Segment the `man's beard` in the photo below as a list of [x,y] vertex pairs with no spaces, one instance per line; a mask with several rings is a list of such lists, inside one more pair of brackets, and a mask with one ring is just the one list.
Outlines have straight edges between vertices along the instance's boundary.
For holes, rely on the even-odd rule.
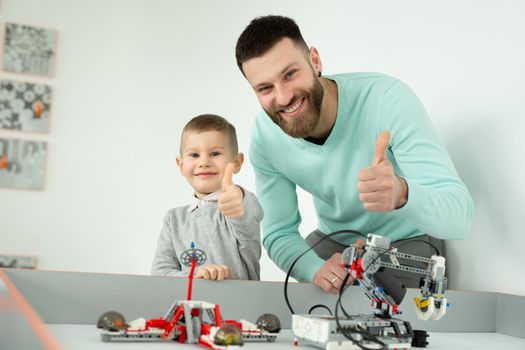
[[306,109],[302,114],[292,119],[286,120],[279,113],[286,106],[278,105],[271,106],[271,110],[265,110],[272,120],[288,135],[295,138],[305,138],[311,135],[319,123],[322,103],[324,94],[324,90],[317,77],[314,74],[314,83],[312,88],[306,91],[302,91],[298,94],[293,96],[290,102],[287,106],[291,106],[297,101],[304,97],[306,99],[302,102],[307,104]]

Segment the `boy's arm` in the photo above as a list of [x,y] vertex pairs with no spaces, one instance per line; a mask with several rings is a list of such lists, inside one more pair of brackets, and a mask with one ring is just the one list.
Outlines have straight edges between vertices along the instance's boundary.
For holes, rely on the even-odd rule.
[[259,262],[261,255],[260,230],[260,223],[263,217],[263,211],[255,195],[243,188],[241,188],[244,194],[243,204],[244,210],[243,214],[234,218],[225,217],[227,221],[232,228],[233,233],[238,242],[238,247],[241,258],[245,263],[251,280],[260,280],[260,266]]
[[158,239],[157,246],[151,270],[151,275],[174,276],[186,276],[189,274],[185,271],[182,271],[181,265],[174,247],[172,235],[174,231],[171,218],[168,212],[165,217],[162,229]]

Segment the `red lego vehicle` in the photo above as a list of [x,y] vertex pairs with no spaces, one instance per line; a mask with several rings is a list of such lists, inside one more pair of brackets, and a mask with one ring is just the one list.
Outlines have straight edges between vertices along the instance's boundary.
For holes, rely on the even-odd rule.
[[275,341],[277,334],[280,330],[280,324],[276,316],[269,314],[261,315],[256,324],[243,320],[238,321],[232,320],[223,321],[220,312],[219,305],[200,301],[176,301],[163,318],[147,320],[140,318],[127,324],[119,313],[113,311],[107,312],[100,317],[99,324],[101,331],[101,337],[103,341],[122,340],[173,340],[182,343],[200,344],[212,349],[232,349],[234,345],[241,346],[245,340],[260,340]]
[[279,319],[274,314],[262,314],[255,324],[244,320],[237,321],[233,320],[223,320],[221,314],[219,305],[202,301],[191,300],[192,283],[195,266],[200,265],[205,261],[206,255],[203,251],[192,247],[183,253],[180,261],[191,266],[189,275],[188,294],[188,299],[174,302],[164,317],[147,320],[142,318],[126,323],[123,316],[118,312],[110,311],[103,314],[99,319],[97,327],[101,329],[101,340],[106,341],[112,341],[167,340],[173,340],[182,343],[199,344],[211,349],[231,349],[238,348],[243,345],[244,341],[257,340],[275,341],[277,335],[281,328]]

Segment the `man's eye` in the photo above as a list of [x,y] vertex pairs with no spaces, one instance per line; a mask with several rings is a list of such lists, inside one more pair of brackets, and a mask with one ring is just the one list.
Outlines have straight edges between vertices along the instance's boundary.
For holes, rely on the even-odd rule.
[[296,72],[296,70],[292,70],[288,72],[287,72],[285,76],[288,79],[293,77],[293,76]]
[[260,87],[257,91],[260,93],[265,93],[270,91],[271,87],[269,86],[262,86],[264,87]]

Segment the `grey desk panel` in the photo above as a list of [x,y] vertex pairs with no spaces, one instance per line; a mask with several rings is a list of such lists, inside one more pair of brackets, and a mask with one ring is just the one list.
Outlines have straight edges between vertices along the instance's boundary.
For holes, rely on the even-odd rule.
[[[72,349],[77,350],[154,350],[170,349],[189,350],[204,349],[200,346],[187,344],[183,345],[171,342],[110,342],[106,343],[101,341],[98,330],[92,325],[65,325],[55,324],[48,327],[63,346],[64,350]],[[525,350],[525,340],[497,333],[441,333],[431,332],[427,339],[429,343],[427,350],[449,350],[453,349],[470,350],[492,350],[496,349],[515,350]],[[297,347],[293,346],[293,337],[290,330],[283,330],[274,343],[263,342],[245,343],[244,350],[314,350],[319,348],[301,344]]]
[[20,308],[13,297],[10,293],[8,287],[0,277],[0,350],[17,349],[44,349],[46,344],[38,337],[29,321]]
[[[102,313],[109,310],[121,311],[128,321],[139,317],[154,318],[164,315],[173,301],[186,298],[187,278],[167,277],[47,271],[13,269],[6,271],[7,275],[47,324],[94,324]],[[291,316],[285,304],[283,296],[283,282],[227,281],[219,282],[195,279],[193,299],[220,304],[224,319],[246,319],[254,322],[262,313],[274,313],[280,318],[284,328],[290,328]],[[412,323],[414,328],[440,332],[496,332],[496,294],[492,293],[447,291],[447,296],[451,306],[445,317],[439,321],[421,321],[416,318],[412,300],[418,290],[410,289],[400,308],[404,313],[399,317]],[[296,313],[306,313],[312,305],[322,303],[332,308],[336,301],[336,296],[326,294],[317,287],[310,284],[293,283],[289,284],[289,296]],[[348,312],[352,314],[371,314],[370,302],[359,287],[351,287],[344,296],[343,303]]]
[[525,338],[525,298],[519,296],[503,294],[497,294],[497,314],[496,316],[497,332],[508,335]]
[[[150,318],[163,316],[174,300],[182,300],[186,299],[187,283],[186,278],[148,276],[100,274],[65,272],[13,270],[8,272],[9,277],[46,323],[94,324],[102,313],[109,310],[119,310],[129,320],[141,317]],[[242,318],[254,320],[264,311],[274,313],[283,320],[290,322],[290,317],[284,306],[281,288],[277,288],[277,284],[269,284],[247,281],[230,281],[218,282],[202,280],[195,280],[193,288],[193,299],[206,301],[220,304],[224,318]]]

